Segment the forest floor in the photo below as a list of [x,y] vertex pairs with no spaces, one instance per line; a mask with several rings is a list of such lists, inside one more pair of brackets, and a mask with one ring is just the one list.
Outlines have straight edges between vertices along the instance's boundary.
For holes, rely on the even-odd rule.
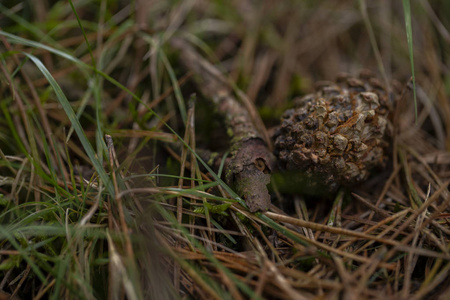
[[[449,299],[450,295],[450,41],[450,1],[392,1],[263,1],[237,0],[135,1],[103,0],[91,1],[7,0],[0,3],[0,287],[0,299],[408,299]],[[372,70],[387,87],[394,81],[403,91],[390,115],[389,148],[384,166],[376,169],[365,183],[312,196],[294,183],[287,190],[271,181],[264,195],[269,173],[266,168],[250,190],[269,198],[253,207],[227,179],[231,167],[225,163],[236,151],[228,124],[243,114],[250,117],[249,132],[260,137],[269,153],[273,148],[272,135],[284,111],[293,106],[295,99],[313,92],[316,81],[333,80],[343,72],[356,76],[364,69]],[[227,96],[235,110],[218,106],[217,100]]]

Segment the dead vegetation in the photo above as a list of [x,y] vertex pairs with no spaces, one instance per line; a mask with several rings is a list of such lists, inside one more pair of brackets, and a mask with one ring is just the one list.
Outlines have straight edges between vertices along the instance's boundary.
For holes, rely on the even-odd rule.
[[[450,145],[449,24],[450,2],[421,0],[411,2],[418,117],[415,121],[410,62],[401,1],[200,1],[137,1],[133,5],[119,1],[73,2],[73,7],[66,2],[38,1],[1,4],[0,68],[0,174],[0,299],[54,298],[203,299],[447,299],[450,295],[450,230],[449,221]],[[176,37],[188,43],[226,79],[227,92],[244,106],[270,150],[270,132],[294,97],[312,92],[316,80],[331,79],[343,71],[357,75],[361,69],[372,69],[388,82],[394,78],[403,84],[403,94],[393,116],[394,128],[389,163],[375,172],[364,184],[323,196],[307,196],[296,186],[285,189],[269,185],[272,204],[268,212],[251,213],[236,192],[224,182],[230,142],[217,109],[194,82],[195,70],[187,69],[179,50],[171,44]],[[215,168],[202,163],[206,157],[215,162]]]

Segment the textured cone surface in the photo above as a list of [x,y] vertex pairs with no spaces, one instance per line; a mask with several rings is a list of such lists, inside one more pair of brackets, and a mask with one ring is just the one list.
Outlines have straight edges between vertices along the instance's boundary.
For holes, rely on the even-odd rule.
[[308,181],[314,184],[315,180],[320,180],[320,185],[331,191],[336,189],[340,185],[352,185],[367,179],[370,169],[385,162],[385,150],[388,144],[386,139],[389,123],[387,118],[390,108],[388,94],[380,82],[369,73],[364,71],[358,79],[347,75],[340,75],[336,82],[317,82],[316,87],[316,92],[295,101],[295,107],[286,111],[282,118],[282,123],[274,135],[276,152],[282,168],[286,170],[295,170],[302,171],[302,176],[306,176]]

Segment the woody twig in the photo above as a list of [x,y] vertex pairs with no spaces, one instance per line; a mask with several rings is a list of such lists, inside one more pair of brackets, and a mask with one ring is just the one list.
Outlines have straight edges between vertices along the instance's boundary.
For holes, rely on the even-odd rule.
[[230,159],[226,166],[225,179],[245,201],[252,212],[269,210],[270,205],[270,196],[267,189],[267,185],[270,181],[270,175],[275,165],[275,159],[268,147],[267,140],[254,124],[248,110],[238,101],[234,95],[232,87],[220,71],[204,58],[190,45],[186,41],[179,39],[174,39],[171,45],[180,51],[180,61],[187,69],[195,74],[195,80],[200,91],[206,99],[210,99],[224,119],[225,125],[231,140]]

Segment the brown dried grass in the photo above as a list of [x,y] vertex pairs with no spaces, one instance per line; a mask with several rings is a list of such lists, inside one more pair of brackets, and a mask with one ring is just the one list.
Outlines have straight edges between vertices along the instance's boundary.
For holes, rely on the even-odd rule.
[[[108,86],[102,91],[105,123],[114,139],[109,146],[110,168],[120,170],[113,179],[117,198],[106,201],[103,223],[111,233],[122,233],[122,239],[113,239],[107,234],[110,274],[117,273],[121,276],[109,276],[109,296],[125,293],[130,299],[133,294],[127,280],[138,280],[142,289],[136,294],[151,298],[176,297],[202,299],[229,297],[236,299],[255,298],[280,299],[419,299],[428,298],[445,299],[450,297],[449,209],[450,157],[450,116],[448,55],[450,38],[448,21],[449,5],[438,2],[417,1],[413,3],[413,29],[419,117],[415,125],[412,93],[406,87],[411,76],[401,4],[389,1],[369,1],[365,19],[354,1],[282,2],[231,1],[226,3],[197,0],[172,5],[157,3],[150,7],[138,0],[134,9],[135,25],[113,39],[114,30],[107,29],[85,35],[94,48],[93,57],[99,60],[102,48],[120,47],[104,68],[105,72],[141,96],[142,104],[138,105],[127,92]],[[342,71],[356,73],[363,68],[379,69],[366,27],[368,20],[372,25],[384,68],[382,76],[400,81],[405,86],[405,95],[397,106],[390,164],[363,185],[331,197],[307,197],[301,193],[287,194],[274,193],[274,204],[268,213],[253,215],[235,201],[225,210],[214,210],[214,206],[231,197],[220,185],[202,188],[214,179],[200,168],[196,157],[185,148],[178,153],[155,141],[160,139],[169,144],[174,135],[164,132],[163,121],[171,125],[192,149],[216,143],[204,140],[222,134],[214,132],[203,138],[201,126],[209,127],[201,106],[206,104],[199,99],[187,112],[186,127],[180,120],[174,94],[177,90],[162,67],[163,63],[154,52],[159,42],[154,33],[163,34],[162,46],[175,70],[181,90],[186,99],[195,90],[190,73],[177,66],[176,54],[164,44],[172,35],[185,36],[205,50],[206,55],[238,88],[262,114],[267,127],[273,126],[292,97],[311,91],[315,79],[331,79]],[[65,151],[65,132],[59,128],[68,123],[53,99],[43,104],[36,97],[47,83],[42,76],[33,73],[30,78],[23,74],[14,79],[23,91],[16,98],[14,124],[28,151],[47,152],[40,141],[29,141],[29,120],[22,97],[27,98],[27,106],[37,110],[49,143],[51,161],[70,163],[68,157],[77,158],[82,166],[91,166],[77,140],[70,140]],[[35,173],[12,167],[11,162],[27,162],[19,155],[1,154],[5,163],[0,170],[15,180],[9,185],[0,187],[3,195],[15,195],[17,204],[27,201],[14,194],[18,185],[27,183],[27,200],[32,192],[36,202],[46,193],[55,193],[58,188],[33,177]],[[39,48],[33,53],[44,61],[56,80],[78,99],[77,91],[87,88],[69,76],[76,68]],[[11,294],[34,284],[29,263],[22,271],[3,271],[0,288]],[[81,61],[90,62],[91,56],[81,49],[84,40],[77,30],[68,30],[56,37],[60,46],[71,50]],[[136,177],[127,178],[125,186],[120,185],[120,178],[141,173],[156,174],[159,166],[168,174],[180,176],[176,183],[168,186],[152,178],[143,181]],[[83,177],[81,171],[70,184],[70,167],[60,171],[59,187],[69,186],[71,191],[79,191]],[[53,289],[56,276],[49,271],[47,283],[26,294],[40,298]],[[86,194],[89,218],[98,212],[98,196]],[[11,86],[13,81],[8,76],[21,62],[12,60],[2,65],[2,72]],[[0,258],[18,254],[5,241],[0,251]],[[28,47],[12,46],[3,38],[3,49],[30,51]],[[180,162],[176,171],[167,167],[167,155]],[[87,122],[86,135],[94,137],[95,122]],[[153,108],[163,119],[152,119],[147,107]],[[130,232],[140,232],[147,240],[136,241]],[[138,278],[127,277],[128,268],[137,270]],[[88,10],[79,9],[82,20],[91,17]],[[69,287],[59,295],[70,299]],[[41,164],[44,173],[50,174],[44,160]],[[134,116],[129,110],[132,105],[137,112]],[[116,18],[132,18],[117,13]]]

